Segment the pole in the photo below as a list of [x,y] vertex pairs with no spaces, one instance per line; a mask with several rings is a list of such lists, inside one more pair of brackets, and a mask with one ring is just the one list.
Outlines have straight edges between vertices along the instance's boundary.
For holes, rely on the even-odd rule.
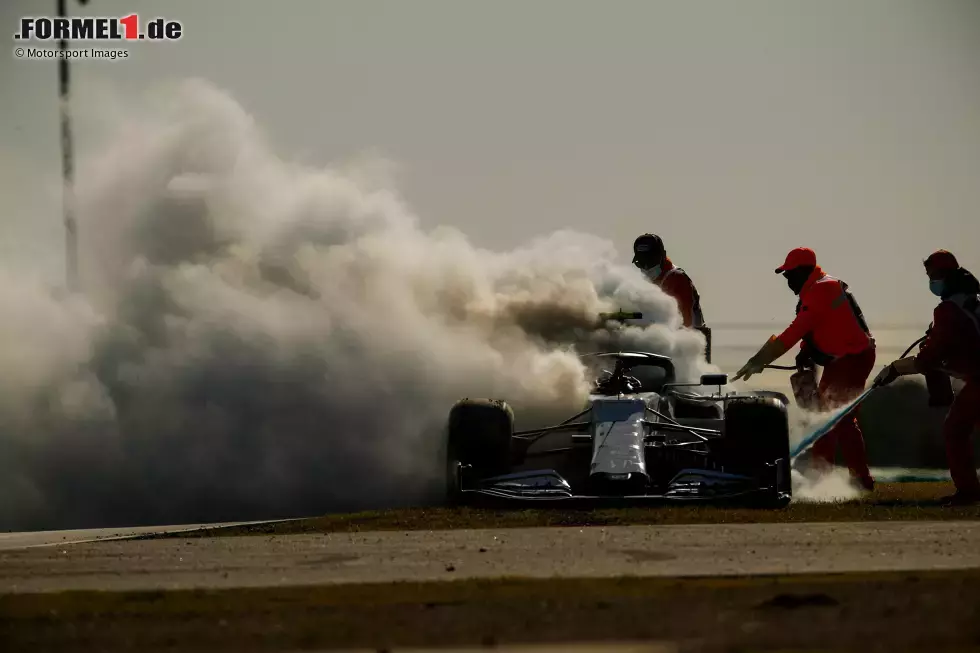
[[[69,292],[75,292],[79,289],[78,266],[78,243],[77,226],[72,205],[73,199],[73,180],[74,174],[73,147],[70,119],[69,97],[70,79],[69,63],[65,53],[68,48],[67,39],[61,39],[58,44],[62,54],[58,62],[60,121],[60,135],[62,159],[63,189],[63,216],[66,233],[66,280]],[[57,0],[57,18],[67,18],[67,0]],[[83,6],[89,0],[78,0]]]

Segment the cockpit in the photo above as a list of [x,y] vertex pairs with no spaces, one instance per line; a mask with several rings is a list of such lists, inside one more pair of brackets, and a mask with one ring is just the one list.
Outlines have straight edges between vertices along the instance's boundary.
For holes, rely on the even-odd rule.
[[592,378],[595,379],[592,393],[606,395],[630,394],[654,392],[658,393],[663,390],[664,385],[675,381],[675,370],[669,357],[645,353],[616,352],[599,354],[583,357],[583,361],[589,367]]

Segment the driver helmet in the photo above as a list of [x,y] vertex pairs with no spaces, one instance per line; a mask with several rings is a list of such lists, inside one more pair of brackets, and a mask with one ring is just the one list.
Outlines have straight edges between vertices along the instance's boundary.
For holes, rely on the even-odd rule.
[[632,261],[635,266],[643,270],[652,268],[660,264],[663,260],[665,253],[665,248],[662,240],[658,235],[647,233],[636,238],[633,245],[634,256]]

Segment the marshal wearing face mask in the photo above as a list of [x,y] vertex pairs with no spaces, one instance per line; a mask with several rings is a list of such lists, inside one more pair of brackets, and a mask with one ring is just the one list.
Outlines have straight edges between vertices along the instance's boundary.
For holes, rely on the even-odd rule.
[[968,271],[960,266],[954,255],[945,250],[938,250],[929,256],[924,262],[930,292],[941,300],[934,310],[932,324],[918,354],[892,362],[876,377],[876,385],[887,385],[902,376],[920,373],[926,375],[944,374],[961,379],[966,384],[952,402],[943,427],[948,466],[957,492],[948,499],[951,505],[964,505],[980,502],[980,487],[970,437],[974,428],[980,426],[980,282]]
[[[844,282],[828,275],[818,266],[814,250],[802,247],[790,250],[783,264],[774,271],[783,275],[790,290],[799,297],[795,320],[778,336],[773,336],[737,373],[733,380],[746,379],[760,372],[798,343],[802,345],[795,361],[800,369],[824,366],[813,400],[813,410],[828,411],[843,406],[861,394],[875,364],[875,343],[861,310]],[[833,466],[838,442],[853,478],[865,489],[872,491],[874,484],[868,465],[864,440],[858,421],[858,409],[815,443],[811,451],[818,466]]]
[[666,253],[662,239],[657,235],[648,233],[638,237],[634,242],[634,251],[633,264],[645,273],[647,278],[670,296],[676,300],[685,327],[699,329],[706,327],[700,303],[700,298],[694,283],[684,270],[675,266]]

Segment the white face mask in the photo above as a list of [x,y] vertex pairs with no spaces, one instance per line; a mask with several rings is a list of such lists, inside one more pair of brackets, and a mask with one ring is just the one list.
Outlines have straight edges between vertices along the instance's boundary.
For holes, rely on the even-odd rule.
[[662,270],[662,266],[663,265],[659,264],[655,266],[646,270],[646,272],[650,277],[650,278],[654,279],[658,278],[661,274]]

